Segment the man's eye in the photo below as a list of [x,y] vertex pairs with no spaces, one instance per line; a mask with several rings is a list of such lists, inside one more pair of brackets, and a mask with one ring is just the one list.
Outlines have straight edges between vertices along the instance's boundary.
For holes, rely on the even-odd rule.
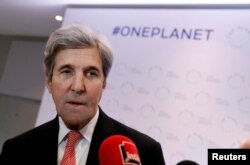
[[68,74],[72,73],[71,70],[62,70],[61,73],[64,74]]
[[87,74],[88,77],[93,77],[98,76],[98,75],[97,71],[88,71]]

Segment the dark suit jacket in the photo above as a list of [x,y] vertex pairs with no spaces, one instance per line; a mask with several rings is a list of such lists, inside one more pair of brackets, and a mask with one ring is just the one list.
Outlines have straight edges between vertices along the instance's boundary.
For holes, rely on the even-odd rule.
[[[1,155],[0,156],[0,165],[15,165],[19,164],[30,165],[57,165],[58,134],[59,130],[58,116],[56,118],[23,134],[8,140],[4,143]],[[100,109],[100,114],[97,123],[96,127],[94,131],[92,139],[86,165],[99,165],[98,152],[100,146],[103,141],[109,136],[118,134],[126,136],[133,140],[137,147],[142,164],[143,165],[165,165],[162,150],[160,144],[148,136],[141,133],[124,125],[109,117]]]

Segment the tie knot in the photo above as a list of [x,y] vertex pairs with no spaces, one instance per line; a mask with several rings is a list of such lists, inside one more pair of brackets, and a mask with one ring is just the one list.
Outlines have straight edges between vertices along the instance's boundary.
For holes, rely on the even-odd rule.
[[73,131],[73,130],[69,132],[68,135],[68,141],[66,146],[69,147],[74,147],[75,145],[82,137],[81,133],[77,131]]

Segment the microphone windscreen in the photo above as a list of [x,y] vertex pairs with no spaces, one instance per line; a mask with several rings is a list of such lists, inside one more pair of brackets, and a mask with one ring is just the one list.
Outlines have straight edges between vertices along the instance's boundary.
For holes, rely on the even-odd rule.
[[199,165],[199,164],[193,161],[189,160],[184,160],[180,162],[175,165]]
[[113,135],[104,140],[101,145],[99,151],[99,155],[100,165],[141,165],[141,163],[136,145],[135,144],[131,139],[125,136],[121,135]]

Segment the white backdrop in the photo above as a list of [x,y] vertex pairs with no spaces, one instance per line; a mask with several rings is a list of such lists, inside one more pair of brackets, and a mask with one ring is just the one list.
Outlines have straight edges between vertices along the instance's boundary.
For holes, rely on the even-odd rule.
[[[165,160],[168,165],[172,165],[184,159],[190,159],[202,164],[207,164],[207,148],[237,148],[241,140],[250,135],[250,31],[250,10],[214,9],[109,9],[94,8],[90,9],[84,8],[69,8],[66,12],[63,25],[75,23],[85,23],[107,37],[113,47],[114,53],[114,65],[108,80],[108,87],[100,104],[104,111],[118,120],[151,136],[160,142],[164,151]],[[45,90],[39,115],[37,121],[37,125],[49,120],[55,116],[55,109],[47,91]]]

